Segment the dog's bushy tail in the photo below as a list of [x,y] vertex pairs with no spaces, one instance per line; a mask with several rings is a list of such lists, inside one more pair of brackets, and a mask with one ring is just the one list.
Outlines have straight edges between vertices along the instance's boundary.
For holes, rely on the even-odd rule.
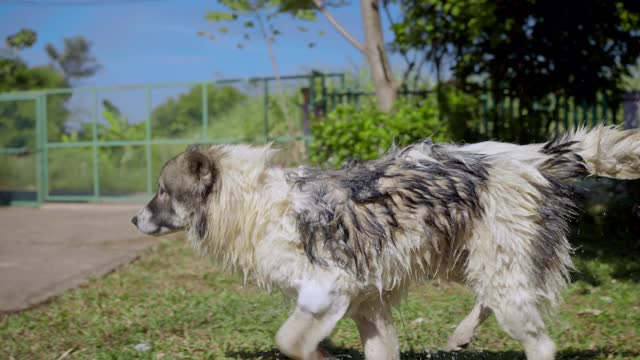
[[539,187],[541,195],[539,209],[542,219],[539,236],[532,242],[539,254],[547,253],[547,256],[533,256],[533,267],[544,274],[538,289],[543,294],[541,303],[545,311],[549,311],[559,302],[561,290],[566,287],[570,271],[573,267],[570,256],[571,247],[566,237],[569,229],[569,220],[576,214],[569,184],[586,176],[595,175],[620,179],[640,179],[640,130],[622,130],[618,127],[601,125],[591,129],[579,128],[552,141],[542,144],[526,145],[525,149],[536,148],[541,157],[533,156],[531,160],[548,181],[548,185]]
[[601,125],[591,129],[580,128],[556,140],[544,144],[539,152],[550,156],[540,167],[541,172],[552,175],[561,180],[568,180],[587,175],[594,175],[619,179],[640,179],[640,130],[622,130],[616,126],[605,126]]

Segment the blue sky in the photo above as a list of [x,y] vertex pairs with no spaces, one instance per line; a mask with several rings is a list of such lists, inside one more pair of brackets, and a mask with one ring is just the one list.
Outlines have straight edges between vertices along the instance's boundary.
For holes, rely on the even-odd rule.
[[[32,0],[30,4],[20,3],[25,0],[0,0],[0,35],[3,39],[22,28],[31,28],[38,33],[38,41],[34,47],[23,51],[20,56],[32,65],[46,64],[48,60],[44,48],[48,42],[62,48],[63,38],[81,35],[94,42],[94,54],[104,68],[94,77],[82,81],[82,85],[116,85],[181,81],[198,81],[211,79],[259,76],[269,76],[273,74],[266,47],[259,39],[251,40],[245,49],[237,49],[236,45],[242,37],[240,31],[217,35],[214,41],[198,36],[197,31],[204,30],[216,33],[215,28],[203,18],[207,10],[222,10],[215,0],[158,0],[124,3],[104,5],[111,0],[95,0],[103,6],[68,4],[75,1],[88,2],[87,0]],[[353,70],[366,64],[363,56],[341,37],[321,15],[317,23],[310,25],[311,31],[304,33],[297,30],[297,24],[287,16],[283,16],[275,23],[284,34],[274,46],[282,74],[306,73],[312,69],[331,71]],[[358,39],[364,40],[358,1],[352,1],[347,7],[331,10],[335,17]],[[385,40],[393,39],[390,31],[385,30]],[[311,49],[307,46],[310,41],[317,41],[317,46]],[[325,36],[317,36],[320,30],[326,32]],[[401,64],[400,59],[394,58],[393,63]],[[49,5],[61,1],[65,4]]]

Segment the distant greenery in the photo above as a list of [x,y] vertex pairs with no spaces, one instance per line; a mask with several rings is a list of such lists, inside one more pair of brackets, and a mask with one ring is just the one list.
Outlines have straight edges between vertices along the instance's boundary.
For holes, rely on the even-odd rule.
[[[22,147],[33,148],[35,144],[35,127],[36,111],[35,100],[22,100],[20,101],[0,101],[0,147]],[[63,75],[46,66],[38,67],[29,67],[20,60],[0,58],[0,92],[6,91],[63,87],[67,85]],[[52,138],[60,135],[64,130],[64,125],[69,114],[64,104],[68,99],[69,95],[63,95],[50,98],[48,102],[48,133]]]
[[382,112],[372,104],[367,104],[360,107],[352,105],[341,105],[329,113],[326,119],[318,119],[313,127],[314,139],[311,146],[310,160],[315,163],[326,164],[336,167],[340,167],[352,160],[365,160],[377,158],[386,151],[394,144],[400,146],[406,145],[430,137],[435,141],[445,141],[449,137],[445,124],[439,122],[437,110],[432,101],[427,100],[421,103],[417,103],[410,101],[398,101],[391,113]]
[[98,72],[102,67],[91,53],[92,42],[81,36],[77,36],[70,38],[64,38],[64,48],[59,50],[52,44],[47,44],[45,48],[47,54],[54,68],[64,75],[65,79],[70,82],[75,79],[79,79],[92,76]]
[[[285,94],[278,99],[272,95],[265,105],[264,98],[258,95],[250,95],[253,84],[241,83],[246,89],[235,86],[208,86],[207,92],[209,121],[208,132],[209,139],[224,139],[228,142],[238,141],[265,144],[265,120],[268,120],[269,138],[290,135],[280,104],[285,100],[293,118],[297,120],[294,124],[292,135],[302,136],[302,100],[298,90]],[[101,194],[128,194],[146,191],[146,151],[144,146],[125,145],[114,147],[99,147],[98,158]],[[177,96],[168,98],[152,110],[152,139],[181,139],[197,142],[202,141],[202,88],[198,85]],[[88,147],[65,149],[49,149],[49,187],[52,193],[93,194],[93,149]],[[112,102],[107,99],[100,105],[100,121],[97,125],[97,133],[99,141],[144,140],[146,136],[146,120],[132,120]],[[0,187],[7,189],[35,189],[35,156],[2,156],[0,160]],[[92,122],[82,122],[79,127],[63,126],[64,132],[54,132],[49,141],[75,142],[92,140]],[[152,150],[152,183],[164,162],[183,150],[185,145],[153,145]],[[298,164],[303,161],[304,149],[301,142],[293,142],[277,147],[285,149],[277,154],[277,163],[284,165]],[[65,105],[63,97],[51,96],[48,109],[53,115],[57,111],[64,124],[73,122],[72,111]],[[23,133],[13,131],[13,138],[31,142],[35,140],[34,123],[28,123]],[[24,106],[23,111],[30,108],[33,113],[26,113],[24,118],[33,120],[35,116],[35,106]]]
[[517,118],[497,112],[490,114],[495,120],[495,135],[501,140],[525,143],[541,140],[545,135],[545,117],[550,115],[536,110],[538,104],[546,102],[550,96],[574,98],[579,105],[584,101],[589,105],[595,103],[598,96],[606,95],[610,107],[619,101],[621,90],[621,79],[628,74],[628,65],[634,64],[640,55],[640,2],[633,0],[610,1],[592,0],[583,1],[579,4],[549,0],[514,1],[508,0],[399,0],[403,17],[392,26],[395,36],[392,46],[400,53],[419,52],[439,70],[450,72],[453,80],[468,93],[478,96],[482,93],[489,93],[494,104],[501,104],[507,98],[518,99],[519,111]]
[[629,91],[640,91],[640,59],[639,57],[635,64],[629,67],[629,74],[622,77],[622,83],[621,85],[624,90]]
[[[202,126],[202,86],[193,86],[185,93],[180,95],[176,98],[172,97],[168,99],[162,104],[158,106],[153,110],[152,117],[153,133],[155,138],[183,138]],[[232,86],[223,86],[219,87],[209,84],[207,86],[207,109],[209,117],[212,120],[222,117],[230,112],[236,107],[248,99],[248,95],[244,93]]]
[[[5,51],[0,52],[0,92],[6,92],[68,87],[71,80],[93,75],[101,68],[91,53],[91,42],[81,37],[65,39],[65,50],[59,51],[51,44],[47,44],[47,52],[52,62],[50,65],[30,66],[20,58],[19,52],[34,45],[37,41],[37,34],[28,28],[7,37]],[[25,147],[32,151],[35,146],[35,101],[31,100],[0,102],[0,147]],[[66,94],[49,97],[47,103],[47,134],[49,139],[58,139],[66,131],[65,127],[70,115],[66,105],[71,96]]]

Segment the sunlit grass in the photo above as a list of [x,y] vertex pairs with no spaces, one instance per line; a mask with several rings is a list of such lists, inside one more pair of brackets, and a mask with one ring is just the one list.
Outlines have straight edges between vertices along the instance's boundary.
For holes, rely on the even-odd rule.
[[[67,351],[72,359],[166,359],[283,358],[274,348],[273,336],[285,318],[292,304],[279,293],[269,294],[251,286],[243,286],[240,277],[216,273],[207,261],[199,258],[182,242],[165,240],[146,252],[140,260],[38,308],[17,314],[3,316],[0,321],[0,359],[56,359]],[[581,281],[571,286],[559,316],[547,321],[560,351],[560,359],[632,359],[640,357],[640,284],[629,281],[612,279],[605,271],[600,271],[599,287]],[[471,307],[473,300],[468,290],[458,285],[436,282],[415,287],[395,313],[403,356],[408,359],[524,359],[520,346],[499,329],[493,318],[481,327],[477,338],[468,350],[460,354],[436,352],[444,347],[448,335]],[[362,358],[358,336],[352,321],[342,320],[326,344],[337,355]],[[149,352],[137,352],[134,347],[141,342],[153,346]]]

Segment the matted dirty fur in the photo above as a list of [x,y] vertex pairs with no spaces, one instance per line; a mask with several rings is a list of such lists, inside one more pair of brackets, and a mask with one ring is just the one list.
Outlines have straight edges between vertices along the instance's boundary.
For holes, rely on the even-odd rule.
[[192,147],[166,164],[160,179],[160,192],[133,220],[144,233],[158,234],[185,229],[194,248],[228,271],[239,271],[265,288],[277,287],[297,300],[296,309],[275,337],[281,351],[294,358],[321,358],[316,345],[327,336],[340,318],[348,315],[356,321],[368,359],[398,359],[398,347],[390,307],[411,281],[437,277],[468,283],[477,298],[476,307],[459,326],[449,342],[453,350],[469,341],[475,328],[492,312],[504,330],[522,343],[529,359],[553,359],[556,347],[547,335],[541,313],[558,304],[572,266],[567,231],[574,209],[569,184],[581,176],[596,175],[625,179],[640,178],[640,134],[636,131],[624,131],[611,127],[598,127],[592,130],[580,129],[547,143],[522,146],[493,142],[468,145],[435,144],[427,140],[401,149],[393,149],[377,160],[354,163],[340,170],[302,168],[289,172],[271,166],[271,147],[225,146]]

